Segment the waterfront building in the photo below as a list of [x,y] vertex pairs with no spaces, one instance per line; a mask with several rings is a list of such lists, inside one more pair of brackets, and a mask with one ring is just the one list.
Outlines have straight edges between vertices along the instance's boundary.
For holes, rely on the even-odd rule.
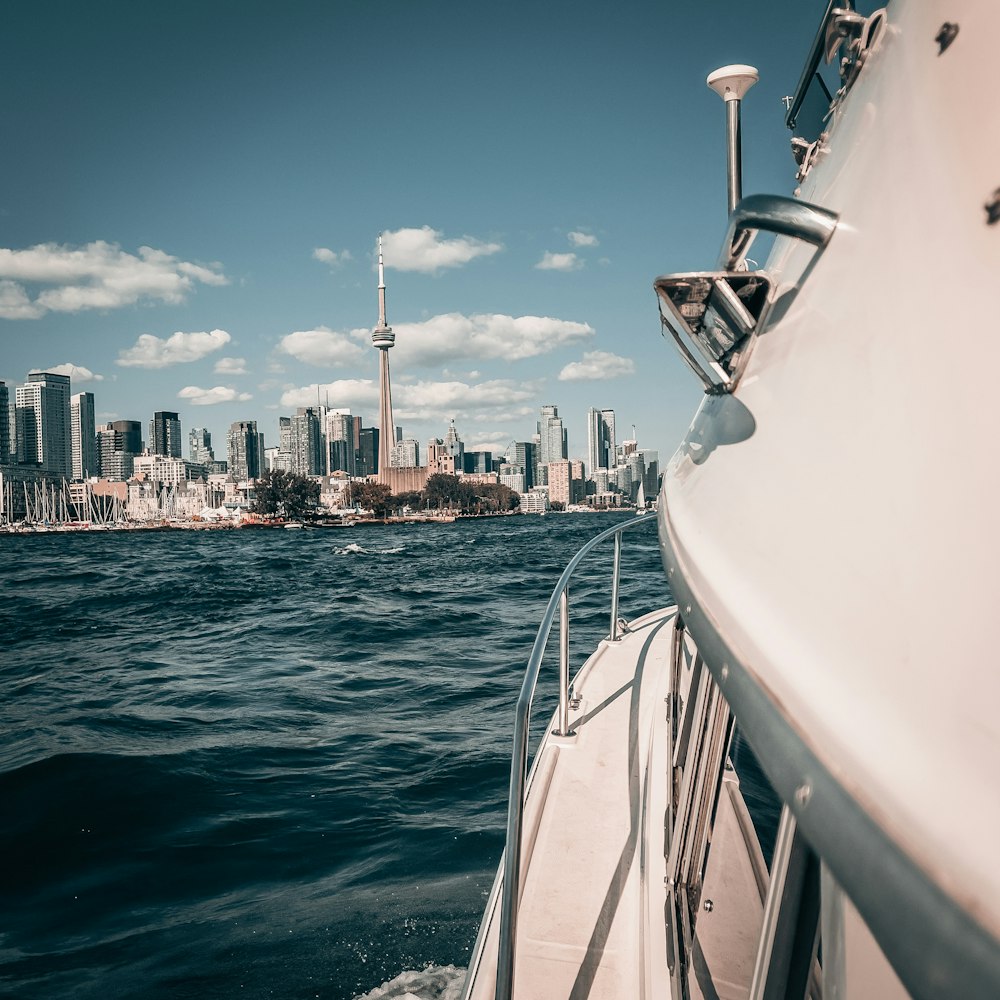
[[395,442],[395,426],[393,422],[388,352],[394,344],[395,335],[387,323],[386,310],[386,292],[381,234],[378,241],[378,296],[379,314],[377,324],[372,333],[372,344],[379,352],[379,421],[378,466],[381,475],[385,475],[390,467],[392,446]]
[[391,450],[390,461],[392,468],[416,468],[420,466],[419,457],[419,442],[414,439],[401,439]]
[[182,457],[182,445],[181,428],[179,416],[176,412],[162,411],[155,411],[149,426],[149,450],[152,454],[178,458]]
[[614,410],[590,408],[587,415],[588,449],[588,470],[592,476],[599,470],[606,470],[613,467],[616,463],[615,418]]
[[527,488],[525,481],[525,471],[523,467],[512,463],[505,462],[500,464],[499,471],[499,482],[507,486],[516,493],[523,494]]
[[171,486],[177,486],[192,480],[205,479],[205,467],[180,458],[156,454],[135,456],[133,463],[133,475],[141,476],[150,481]]
[[548,489],[545,487],[533,487],[520,495],[520,509],[523,514],[543,514],[550,509]]
[[567,432],[558,413],[558,408],[553,405],[541,406],[541,416],[537,425],[538,441],[538,449],[536,463],[537,474],[536,481],[539,485],[547,485],[548,468],[550,464],[566,459],[568,455],[568,445]]
[[189,461],[209,467],[215,461],[215,457],[210,432],[204,428],[192,428],[189,433]]
[[256,421],[239,421],[231,424],[228,434],[228,475],[231,480],[238,483],[260,478],[263,470],[263,434],[258,432]]
[[45,372],[28,373],[26,384],[16,388],[16,409],[18,461],[24,464],[36,464],[44,471],[69,478],[72,464],[70,417],[70,376]]
[[551,502],[559,502],[565,505],[575,504],[583,501],[585,495],[583,462],[565,459],[549,463],[547,470],[549,497]]
[[71,472],[73,480],[82,480],[98,474],[99,468],[97,445],[95,413],[95,399],[93,393],[81,392],[71,396],[70,411],[71,439]]

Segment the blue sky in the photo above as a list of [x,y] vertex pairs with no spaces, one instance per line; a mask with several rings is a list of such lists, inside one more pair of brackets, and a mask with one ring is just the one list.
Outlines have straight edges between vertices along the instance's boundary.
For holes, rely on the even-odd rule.
[[699,401],[696,382],[660,335],[652,281],[659,273],[712,267],[725,227],[724,109],[703,82],[712,69],[732,61],[758,65],[762,79],[744,103],[744,190],[786,193],[795,182],[780,98],[793,90],[823,7],[790,0],[759,6],[728,0],[689,2],[313,2],[42,3],[9,5],[2,40],[0,130],[0,379],[19,385],[29,370],[75,365],[73,390],[94,392],[99,419],[149,419],[154,410],[177,410],[184,428],[208,426],[220,458],[231,421],[256,418],[268,444],[277,444],[277,418],[320,397],[375,422],[378,359],[367,335],[378,316],[373,258],[377,233],[385,230],[389,321],[398,335],[391,357],[396,421],[423,445],[453,418],[468,448],[531,438],[540,404],[557,404],[569,430],[571,457],[584,457],[586,408],[614,408],[622,437],[635,423],[641,446],[672,453]]

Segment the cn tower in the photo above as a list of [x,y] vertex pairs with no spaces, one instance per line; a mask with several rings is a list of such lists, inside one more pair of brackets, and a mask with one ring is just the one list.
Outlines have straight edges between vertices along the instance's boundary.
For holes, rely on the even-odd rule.
[[394,344],[395,336],[386,321],[386,302],[381,233],[378,240],[378,289],[379,311],[378,322],[372,333],[373,346],[380,351],[380,376],[379,383],[380,401],[378,466],[380,479],[384,480],[389,469],[392,446],[395,442],[395,427],[393,421],[390,382],[388,351]]

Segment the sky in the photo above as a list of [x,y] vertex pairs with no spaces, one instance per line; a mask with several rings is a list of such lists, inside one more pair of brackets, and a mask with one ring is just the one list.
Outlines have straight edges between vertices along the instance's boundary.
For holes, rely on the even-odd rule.
[[794,89],[824,5],[792,0],[753,6],[744,0],[481,2],[477,0],[306,0],[284,3],[245,0],[54,2],[20,0],[6,7],[0,54],[0,378],[13,388],[33,369],[70,373],[73,391],[94,392],[98,420],[149,420],[155,410],[178,411],[184,436],[195,426],[211,430],[217,457],[225,458],[226,429],[235,420],[256,420],[268,446],[277,444],[278,417],[319,401],[360,414],[366,426],[377,421],[378,358],[369,334],[377,319],[375,241],[384,233],[388,320],[397,335],[390,357],[396,423],[423,446],[453,420],[468,449],[502,450],[513,440],[530,440],[541,404],[556,404],[568,430],[570,458],[585,458],[587,408],[614,409],[620,438],[631,435],[665,459],[679,443],[700,399],[699,385],[661,333],[652,281],[661,273],[713,268],[726,226],[724,103],[704,86],[707,73],[730,62],[756,65],[762,77],[743,105],[744,192],[789,193],[795,181],[781,97]]

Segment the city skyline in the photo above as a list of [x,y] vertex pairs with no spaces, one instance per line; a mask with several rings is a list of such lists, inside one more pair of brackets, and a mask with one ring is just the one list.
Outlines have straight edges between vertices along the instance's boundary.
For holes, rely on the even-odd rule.
[[[310,3],[280,10],[252,0],[236,9],[181,1],[167,12],[124,5],[64,9],[56,19],[25,5],[11,10],[2,76],[19,98],[2,111],[11,154],[0,167],[4,235],[0,255],[0,378],[16,385],[29,368],[72,374],[74,391],[94,391],[98,423],[176,411],[185,427],[206,426],[220,442],[234,421],[255,420],[269,435],[279,416],[326,398],[376,424],[379,367],[370,346],[375,240],[384,231],[386,271],[393,289],[394,418],[422,443],[456,417],[474,447],[528,439],[540,405],[558,399],[577,458],[585,458],[586,410],[612,408],[652,446],[669,455],[699,402],[700,390],[660,336],[652,281],[658,273],[712,266],[725,226],[724,114],[701,80],[721,62],[755,62],[767,68],[744,106],[745,190],[787,191],[794,183],[780,99],[798,79],[798,57],[734,2],[673,6],[669,32],[650,31],[662,12],[653,3],[482,7],[447,2],[426,10],[391,1],[377,7]],[[789,1],[782,6],[789,30],[810,37],[815,16]],[[182,48],[201,72],[190,75],[174,58]],[[673,156],[678,143],[701,150],[699,157]]]

